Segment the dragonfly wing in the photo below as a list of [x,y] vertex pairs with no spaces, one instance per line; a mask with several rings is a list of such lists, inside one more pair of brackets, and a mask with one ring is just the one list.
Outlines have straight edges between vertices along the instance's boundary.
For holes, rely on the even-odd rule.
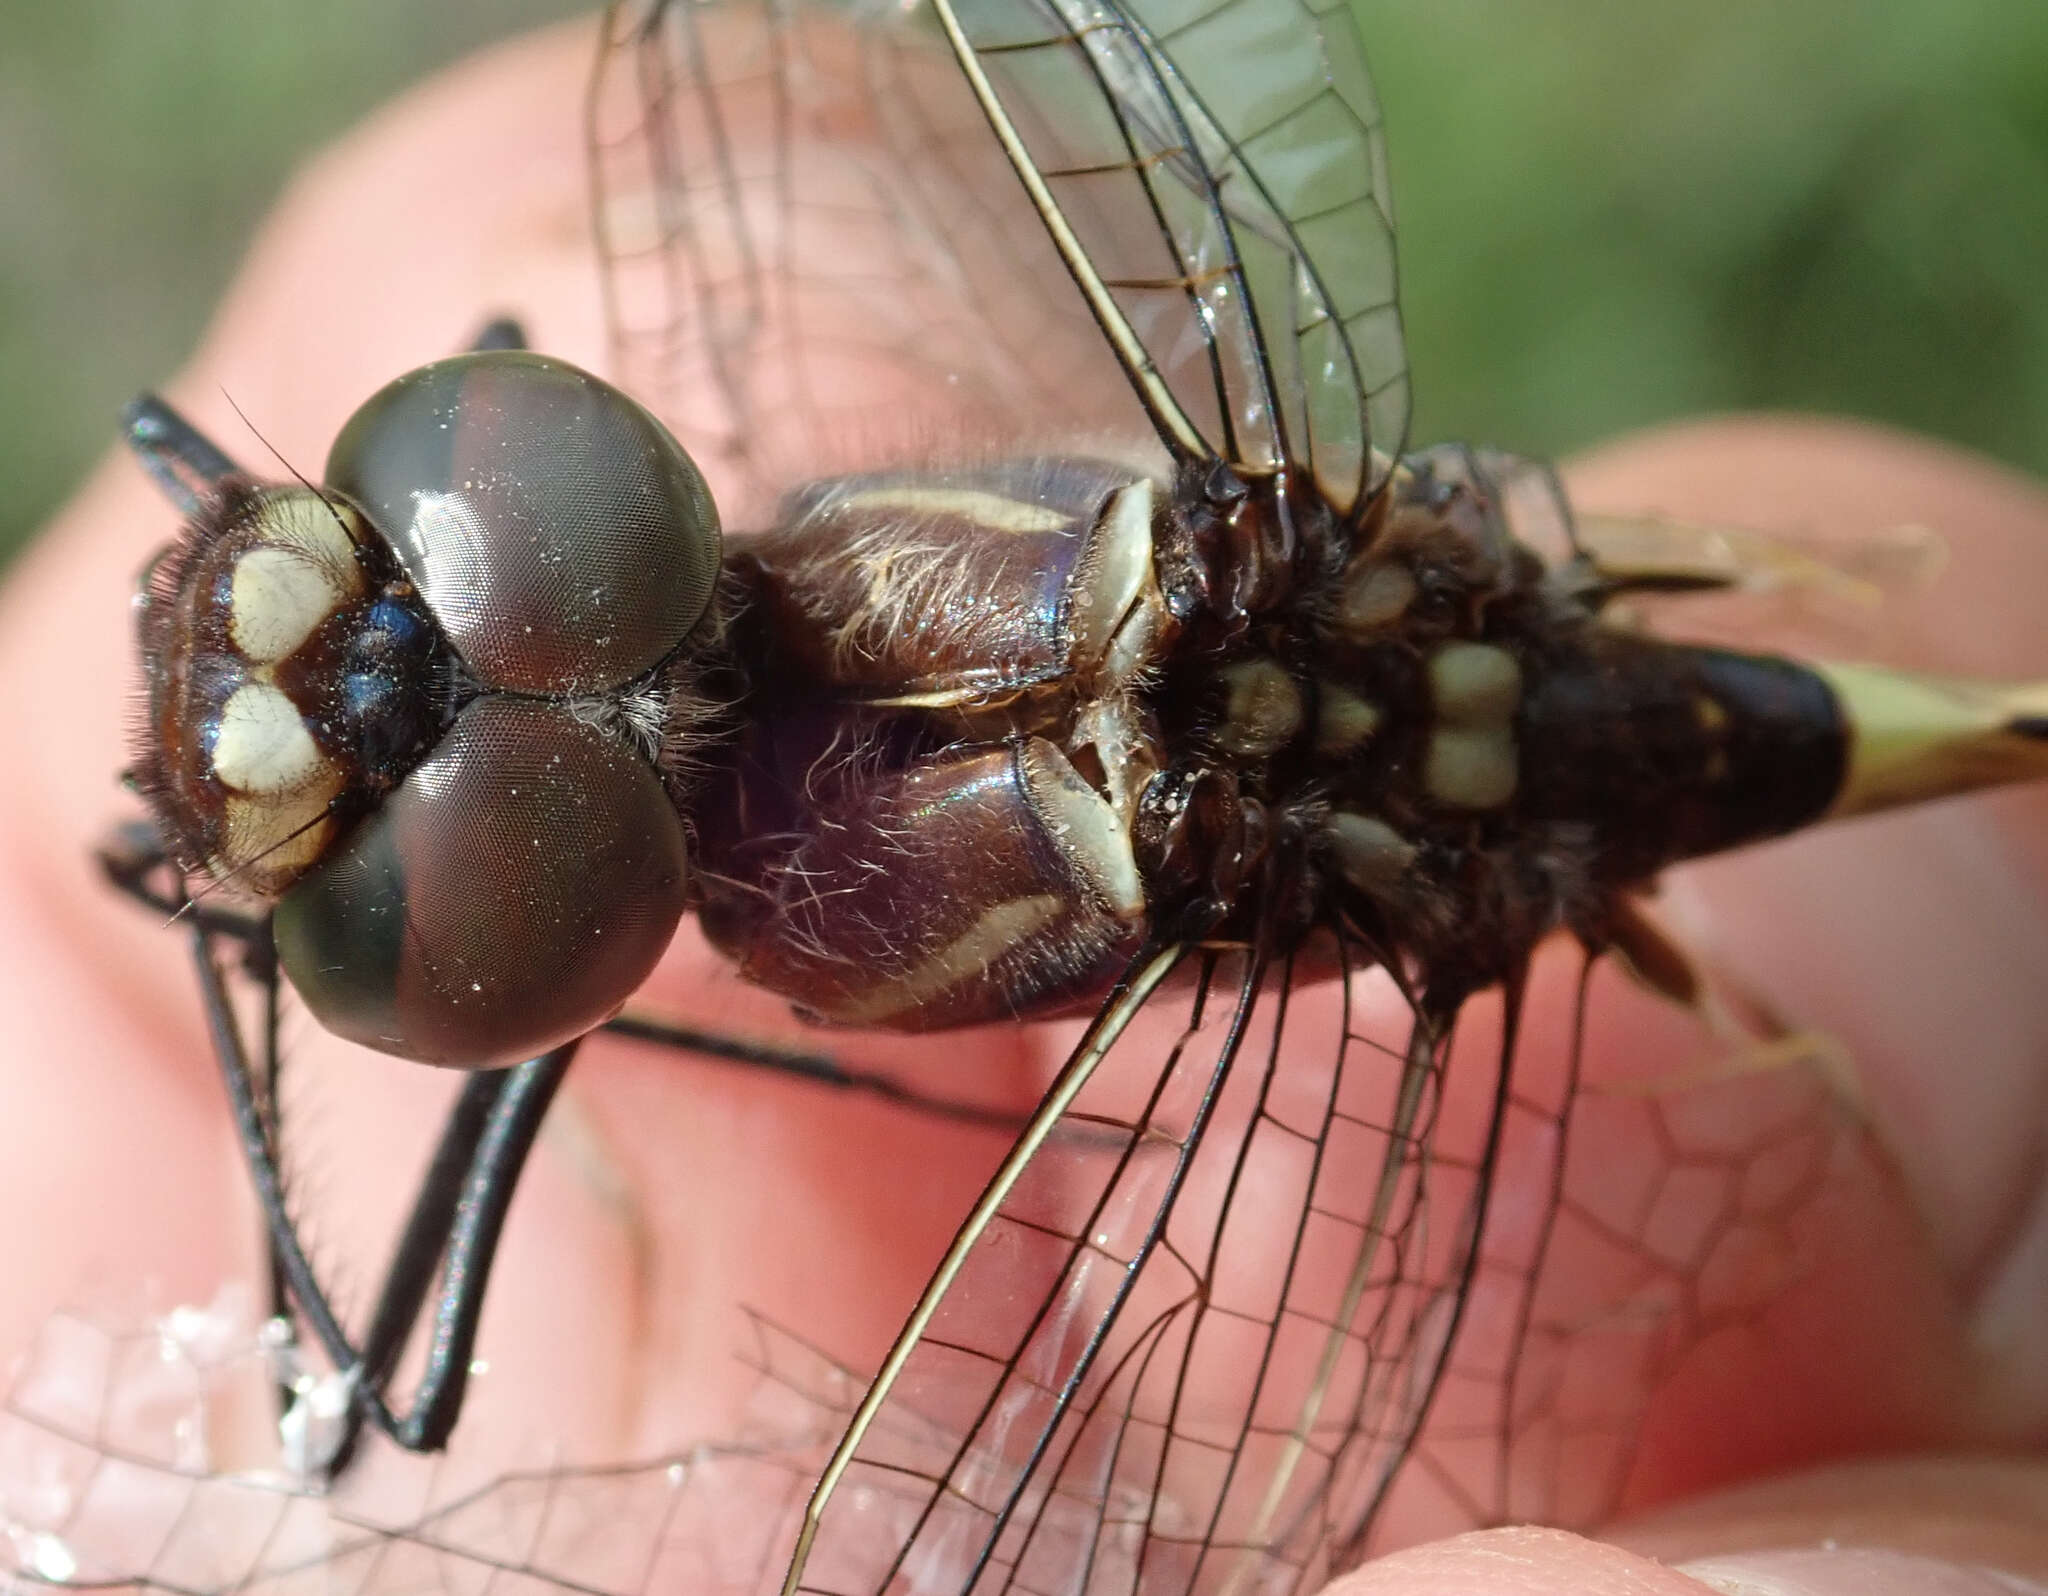
[[1146,999],[1178,954],[1135,970],[1083,1039],[1029,1134],[969,1221],[823,1475],[786,1590],[845,1596],[912,1590],[1146,1592],[1309,1590],[1330,1573],[1371,1493],[1358,1482],[1393,1477],[1426,1409],[1467,1277],[1486,1164],[1447,1169],[1432,1154],[1448,1028],[1419,1019],[1384,974],[1290,991],[1291,971],[1250,963],[1240,976]]
[[843,1409],[816,1354],[761,1327],[751,1355],[764,1376],[751,1437],[601,1469],[507,1468],[501,1444],[428,1459],[369,1442],[355,1472],[330,1486],[291,1475],[266,1457],[227,1457],[267,1401],[277,1352],[232,1288],[213,1303],[139,1322],[128,1309],[53,1315],[13,1372],[0,1403],[0,1507],[9,1533],[0,1541],[0,1581],[11,1589],[86,1587],[170,1596],[291,1589],[348,1590],[367,1596],[514,1588],[541,1596],[634,1596],[653,1591],[689,1591],[694,1596],[760,1596],[779,1572],[824,1436],[816,1427]]
[[1853,1327],[1869,1248],[1905,1220],[1887,1167],[1844,1094],[1823,1037],[1711,1034],[1691,1014],[1629,982],[1616,962],[1553,942],[1532,962],[1515,1053],[1505,1051],[1500,1000],[1484,993],[1467,1004],[1447,1067],[1432,1162],[1432,1209],[1473,1211],[1472,1173],[1490,1163],[1479,1241],[1459,1308],[1447,1298],[1424,1313],[1446,1332],[1423,1338],[1444,1351],[1427,1413],[1391,1479],[1358,1467],[1335,1484],[1331,1512],[1347,1546],[1338,1563],[1481,1525],[1532,1522],[1595,1530],[1628,1505],[1646,1505],[1715,1480],[1701,1426],[1715,1413],[1753,1396],[1758,1371],[1789,1355],[1823,1322]]
[[1164,438],[1181,456],[1219,455],[1250,475],[1306,468],[1340,510],[1354,510],[1377,488],[1406,433],[1409,399],[1397,296],[1390,189],[1379,107],[1346,5],[1237,0],[1205,5],[1159,0],[933,0],[1060,251]]
[[1060,257],[1014,181],[958,68],[934,30],[896,14],[862,20],[820,9],[771,4],[623,0],[608,12],[588,109],[596,231],[618,379],[666,420],[710,476],[728,526],[760,525],[790,485],[841,471],[1056,446],[1084,436],[1093,448],[1152,450],[1147,425],[1094,325],[1080,312]]

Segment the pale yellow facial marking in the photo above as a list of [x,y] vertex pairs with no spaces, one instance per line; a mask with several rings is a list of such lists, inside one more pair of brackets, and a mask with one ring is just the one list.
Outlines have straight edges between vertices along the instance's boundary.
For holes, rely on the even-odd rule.
[[1318,752],[1331,756],[1342,756],[1360,747],[1375,734],[1384,719],[1379,706],[1332,684],[1324,683],[1319,687],[1316,747]]
[[1403,565],[1391,563],[1371,563],[1353,569],[1346,575],[1335,619],[1338,630],[1351,638],[1364,638],[1389,628],[1400,620],[1417,595],[1417,584],[1411,572]]
[[265,540],[282,547],[299,549],[337,572],[352,573],[353,578],[336,574],[350,597],[361,593],[362,582],[351,534],[359,538],[362,533],[360,518],[351,508],[302,489],[281,491],[264,502],[261,519]]
[[291,655],[317,627],[345,601],[326,564],[311,560],[294,548],[261,545],[242,554],[235,562],[231,581],[229,627],[231,639],[246,659],[257,664],[273,663]]
[[1719,701],[1709,695],[1702,693],[1694,697],[1693,704],[1696,720],[1702,730],[1710,734],[1718,734],[1727,726],[1729,719],[1728,711]]
[[1058,531],[1071,525],[1069,516],[1058,510],[976,490],[905,487],[869,489],[838,500],[832,508],[847,513],[895,512],[920,517],[956,516],[995,530],[1016,533],[1041,533]]
[[1287,671],[1274,659],[1259,657],[1236,662],[1218,672],[1225,690],[1225,718],[1215,733],[1218,744],[1229,751],[1250,758],[1264,758],[1289,743],[1300,729],[1304,712],[1299,689]]
[[223,706],[213,752],[213,773],[223,785],[244,797],[271,798],[296,792],[317,780],[330,769],[293,702],[280,690],[266,683],[250,682],[236,689]]
[[257,894],[282,891],[317,863],[334,838],[334,822],[328,813],[328,799],[308,793],[301,799],[291,799],[282,805],[271,799],[227,799],[227,832],[222,856],[212,864],[215,875]]
[[1490,645],[1468,642],[1450,642],[1435,650],[1427,664],[1435,709],[1442,719],[1463,726],[1499,725],[1512,717],[1520,702],[1522,678],[1519,662],[1511,652]]
[[1383,897],[1396,892],[1417,853],[1416,847],[1380,818],[1351,811],[1337,810],[1330,815],[1324,826],[1339,870],[1350,884],[1368,896]]
[[830,1017],[845,1024],[874,1024],[924,1004],[987,970],[1000,956],[1053,923],[1064,910],[1058,895],[1040,894],[1016,899],[985,909],[968,930],[893,983],[878,988],[862,1000],[834,1009]]
[[216,875],[250,891],[268,895],[282,890],[320,858],[334,837],[335,824],[327,807],[342,787],[338,774],[330,772],[330,777],[285,798],[229,796],[225,806],[225,826],[222,856],[211,865]]
[[1431,796],[1447,806],[1481,811],[1505,804],[1515,793],[1518,780],[1517,750],[1511,731],[1505,726],[1471,728],[1447,726],[1430,735],[1425,760],[1424,781]]

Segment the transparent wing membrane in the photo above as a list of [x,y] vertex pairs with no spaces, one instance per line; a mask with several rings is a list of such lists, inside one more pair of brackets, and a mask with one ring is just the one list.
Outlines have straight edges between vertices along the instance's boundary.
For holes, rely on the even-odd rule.
[[1109,304],[1093,307],[1114,341],[1135,340],[1123,359],[1164,437],[1182,453],[1214,452],[1250,474],[1306,468],[1340,509],[1350,510],[1377,485],[1406,434],[1408,392],[1397,302],[1390,193],[1379,110],[1347,8],[1240,1],[1218,5],[1115,4],[1113,0],[964,0],[947,8],[996,98],[998,120],[1042,185],[1039,207],[1070,233],[1068,267]]
[[[1484,1523],[1522,1520],[1591,1527],[1657,1484],[1671,1459],[1643,1451],[1645,1424],[1727,1344],[1768,1346],[1780,1313],[1812,1313],[1896,1194],[1818,1062],[1734,1069],[1681,1025],[1652,1048],[1607,1019],[1621,993],[1595,989],[1575,1021],[1580,959],[1539,959],[1505,1096],[1499,995],[1468,1002],[1456,1035],[1430,1047],[1384,973],[1284,992],[1222,969],[1199,991],[1178,977],[1136,1016],[1014,1182],[879,1402],[826,1504],[800,1588],[830,1591],[1306,1591],[1357,1556]],[[281,1349],[239,1309],[59,1317],[13,1377],[0,1427],[0,1566],[14,1582],[210,1594],[344,1583],[359,1594],[503,1587],[622,1596],[676,1589],[740,1596],[780,1590],[811,1494],[869,1386],[795,1332],[753,1322],[736,1341],[756,1388],[743,1429],[639,1463],[571,1466],[472,1418],[438,1460],[403,1454],[374,1437],[333,1489],[317,1489],[281,1463],[273,1399]],[[1179,1169],[1179,1200],[1161,1224],[1160,1203]]]
[[1086,438],[1092,451],[1149,451],[1151,431],[935,29],[860,27],[828,12],[745,5],[629,5],[612,11],[589,108],[599,247],[621,381],[660,412],[706,467],[728,526],[759,525],[787,486],[836,471],[1060,445]]
[[245,1306],[226,1301],[145,1321],[122,1315],[63,1315],[50,1321],[11,1383],[0,1417],[0,1577],[10,1589],[57,1586],[199,1596],[231,1591],[473,1592],[487,1589],[604,1596],[683,1590],[708,1596],[758,1596],[778,1575],[823,1441],[848,1404],[846,1377],[796,1340],[757,1323],[750,1356],[760,1379],[747,1436],[610,1468],[508,1470],[496,1449],[458,1447],[446,1457],[422,1458],[376,1443],[341,1483],[319,1487],[280,1468],[263,1440],[277,1345],[254,1327]]
[[[590,110],[599,245],[623,381],[648,399],[741,495],[727,517],[742,523],[791,480],[934,449],[1108,432],[1134,448],[1153,429],[1183,454],[1216,453],[1255,474],[1301,465],[1345,508],[1376,486],[1406,433],[1408,393],[1395,290],[1389,186],[1377,104],[1348,12],[1242,0],[1202,13],[974,2],[953,13],[1000,116],[1065,229],[1057,245],[928,15],[896,12],[858,25],[823,13],[779,6],[644,4],[614,8]],[[1101,293],[1124,338],[1105,340],[1074,276]]]
[[[1701,1397],[1730,1348],[1769,1349],[1784,1322],[1827,1311],[1855,1269],[1843,1260],[1899,1213],[1883,1164],[1824,1057],[1791,1051],[1767,1062],[1730,1038],[1703,1038],[1690,1021],[1628,989],[1612,965],[1555,946],[1537,960],[1525,1008],[1541,1022],[1525,1029],[1500,1109],[1491,1203],[1444,1368],[1424,1423],[1384,1491],[1340,1501],[1332,1513],[1348,1536],[1341,1562],[1482,1524],[1516,1521],[1594,1527],[1697,1461],[1714,1399]],[[1498,997],[1485,993],[1470,1004],[1447,1067],[1434,1156],[1436,1198],[1484,1156],[1491,1115],[1481,1101],[1499,1031]],[[1679,1453],[1644,1456],[1646,1431]]]
[[[1383,978],[1289,993],[1288,973],[1251,966],[1235,977],[1210,971],[1190,997],[1156,1003],[1115,1040],[1064,1104],[1055,1094],[1037,1151],[998,1180],[893,1366],[884,1372],[813,1504],[819,1525],[790,1588],[840,1596],[888,1590],[1159,1592],[1314,1589],[1376,1504],[1421,1421],[1456,1318],[1492,1159],[1443,1164],[1434,1153],[1446,1045]],[[1074,1059],[1088,1065],[1093,1032]]]

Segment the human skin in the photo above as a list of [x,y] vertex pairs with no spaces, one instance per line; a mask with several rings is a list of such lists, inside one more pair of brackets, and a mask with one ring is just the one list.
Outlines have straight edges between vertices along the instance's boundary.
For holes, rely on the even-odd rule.
[[[1809,1448],[1804,1473],[1746,1483],[1742,1457],[1717,1459],[1718,1494],[1666,1501],[1597,1542],[1553,1531],[1502,1530],[1393,1555],[1331,1587],[1352,1592],[1699,1591],[1679,1562],[1770,1547],[1872,1546],[2048,1578],[2048,981],[2048,794],[2018,790],[1861,824],[1713,866],[1695,885],[1730,961],[1783,1011],[1854,1046],[1869,1120],[1898,1163],[1920,1250],[1912,1322],[1925,1356],[1844,1397],[1812,1433],[1858,1437],[1854,1461]],[[206,1300],[220,1279],[252,1273],[254,1225],[179,936],[114,898],[89,863],[93,842],[134,805],[117,787],[134,691],[128,600],[136,572],[176,519],[131,460],[111,455],[15,570],[0,606],[0,804],[0,1010],[12,1042],[0,1058],[8,1132],[0,1211],[39,1219],[12,1227],[0,1289],[0,1354],[25,1346],[41,1319],[94,1282],[149,1279],[162,1301]],[[491,1300],[479,1419],[559,1438],[570,1456],[639,1455],[730,1418],[731,1304],[756,1304],[852,1361],[873,1361],[1001,1149],[999,1138],[635,1047],[613,1046],[578,1065],[566,1113],[583,1133],[544,1144],[515,1207]],[[575,119],[532,110],[576,105],[591,48],[585,27],[534,36],[453,71],[379,116],[306,172],[264,231],[192,367],[166,390],[191,419],[250,464],[319,462],[341,418],[392,375],[458,345],[487,311],[517,310],[537,347],[603,370],[605,357]],[[1581,504],[1820,534],[1913,523],[1937,527],[1957,552],[1952,572],[1904,613],[1905,651],[1988,677],[2048,673],[2033,595],[2048,591],[2048,493],[2000,468],[1949,448],[1847,423],[1756,419],[1679,426],[1611,446],[1569,470]],[[359,1152],[319,1174],[326,1244],[344,1252],[402,1201],[404,1158],[426,1135],[430,1071],[353,1054],[308,1031],[298,1056],[345,1071],[327,1135]],[[929,1088],[1022,1109],[1058,1043],[1021,1029],[972,1041],[834,1038],[842,1055]],[[797,1034],[777,1001],[738,986],[687,926],[649,991],[654,1003],[746,1034]],[[1830,1562],[1800,1564],[1808,1590],[1971,1590],[1936,1566]],[[1765,1355],[1726,1399],[1793,1414],[1808,1400],[1812,1347]],[[1853,1322],[1818,1361],[1857,1359]]]

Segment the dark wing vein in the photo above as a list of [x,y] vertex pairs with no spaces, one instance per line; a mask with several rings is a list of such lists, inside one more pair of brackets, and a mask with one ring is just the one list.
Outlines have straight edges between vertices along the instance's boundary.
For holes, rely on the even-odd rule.
[[955,62],[934,29],[790,5],[634,0],[611,10],[588,107],[596,234],[618,379],[666,420],[706,470],[728,526],[760,526],[790,485],[837,472],[1061,446],[1085,436],[1095,449],[1149,449],[1147,426],[1098,331],[1080,311],[1056,251],[1018,189]]
[[1247,957],[1225,1017],[1157,998],[1116,1038],[1151,979],[1135,976],[1084,1037],[1024,1149],[1005,1168],[962,1233],[824,1476],[787,1590],[842,1596],[921,1589],[973,1592],[1225,1592],[1311,1589],[1355,1550],[1424,1421],[1458,1332],[1501,1132],[1511,1040],[1496,1054],[1473,1156],[1444,1163],[1434,1157],[1450,1016],[1423,1017],[1384,974],[1351,971],[1354,949],[1340,945],[1341,983],[1293,989],[1293,973]]
[[652,1590],[685,1590],[705,1596],[760,1596],[784,1555],[829,1422],[844,1414],[843,1381],[795,1339],[758,1326],[753,1359],[763,1373],[751,1439],[608,1468],[506,1470],[497,1448],[429,1460],[371,1441],[346,1480],[325,1488],[270,1467],[226,1472],[209,1450],[267,1404],[275,1350],[227,1300],[135,1327],[123,1316],[59,1315],[47,1323],[0,1405],[0,1584],[201,1596],[311,1589],[359,1592],[526,1590],[551,1596],[632,1596]]
[[1389,186],[1377,104],[1348,12],[1268,0],[1233,0],[1206,7],[1110,0],[951,0],[939,9],[961,43],[963,68],[986,83],[997,134],[1015,145],[1021,175],[1164,438],[1183,455],[1213,451],[1254,475],[1296,464],[1310,471],[1340,509],[1354,509],[1377,487],[1406,434],[1408,395],[1397,305]]

